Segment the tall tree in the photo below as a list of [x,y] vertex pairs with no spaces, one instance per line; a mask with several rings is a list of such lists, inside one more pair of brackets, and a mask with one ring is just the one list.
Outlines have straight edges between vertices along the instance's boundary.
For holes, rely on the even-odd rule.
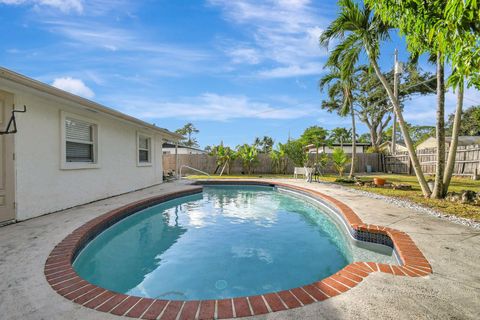
[[[437,66],[437,155],[437,165],[435,185],[432,197],[438,198],[445,196],[453,170],[453,165],[447,165],[444,170],[445,155],[444,130],[444,98],[445,92],[444,79],[444,62],[450,62],[452,71],[449,81],[455,87],[459,87],[456,117],[460,117],[463,103],[463,82],[466,77],[467,83],[480,87],[480,31],[480,3],[475,0],[426,0],[422,1],[412,0],[397,1],[393,0],[366,0],[376,11],[384,21],[388,21],[399,29],[400,33],[406,37],[408,49],[416,55],[425,53],[436,56]],[[449,153],[452,154],[456,153],[457,141],[451,141]],[[454,133],[455,138],[458,138],[458,134]]]
[[456,159],[456,154],[458,143],[458,139],[460,130],[460,126],[462,110],[463,106],[464,84],[462,83],[458,85],[457,92],[457,104],[454,118],[453,123],[451,140],[447,162],[445,167],[445,171],[443,183],[445,189],[444,190],[445,194],[447,192],[449,184],[450,184]]
[[311,145],[315,146],[316,150],[315,159],[316,164],[318,162],[318,158],[319,150],[320,146],[321,146],[325,145],[327,136],[328,135],[328,131],[321,127],[317,126],[311,126],[304,130],[303,134],[301,135],[300,140],[303,144],[304,146]]
[[447,125],[447,130],[451,135],[456,121],[458,121],[459,125],[458,131],[459,135],[464,136],[480,136],[480,105],[470,107],[463,111],[460,118],[455,117],[456,113],[450,114],[448,118]]
[[278,143],[276,148],[271,150],[270,153],[270,157],[272,161],[272,166],[275,172],[279,173],[286,174],[287,166],[287,157],[286,144]]
[[330,54],[329,59],[334,63],[338,63],[338,61],[345,61],[344,68],[350,68],[358,62],[361,52],[365,52],[371,65],[380,81],[384,87],[392,104],[400,126],[401,131],[405,138],[405,143],[418,180],[424,196],[430,196],[431,192],[421,168],[414,146],[410,138],[401,109],[399,101],[395,96],[391,86],[378,65],[378,59],[380,52],[380,42],[389,38],[389,33],[390,25],[383,21],[378,16],[374,15],[370,8],[363,6],[362,7],[353,0],[340,0],[338,3],[340,7],[340,12],[336,19],[330,24],[320,37],[320,43],[327,47],[331,40],[338,40],[339,42]]
[[330,132],[329,139],[330,141],[335,143],[339,143],[341,148],[343,149],[343,144],[351,141],[352,130],[341,127],[333,128]]
[[[366,66],[360,66],[360,71],[356,76],[354,94],[358,118],[368,127],[373,150],[378,151],[385,137],[383,133],[390,122],[392,109],[388,97],[385,97],[385,90],[382,84],[372,70]],[[404,101],[414,95],[424,95],[433,93],[436,85],[436,81],[435,76],[428,72],[424,72],[413,63],[410,63],[405,66],[405,71],[400,75],[401,81],[399,85],[398,96],[399,102],[402,108]],[[394,79],[393,70],[384,74],[390,84]]]
[[384,90],[380,82],[374,73],[366,66],[361,68],[361,71],[358,75],[356,90],[355,96],[357,103],[357,112],[359,120],[367,126],[369,130],[370,136],[369,140],[372,145],[373,150],[378,151],[383,140],[383,132],[390,122],[391,120],[391,108],[388,102],[388,100],[384,99]]
[[286,154],[288,159],[293,162],[294,165],[297,166],[303,167],[304,166],[306,162],[306,158],[305,154],[304,145],[300,139],[294,140],[289,139],[285,144],[284,146],[285,150],[285,154]]
[[357,70],[354,69],[354,64],[350,64],[350,61],[346,61],[342,59],[329,59],[327,65],[331,71],[320,79],[319,84],[320,89],[323,90],[328,87],[328,94],[329,100],[322,102],[322,107],[330,112],[336,111],[341,116],[345,116],[350,115],[352,123],[351,134],[352,150],[351,165],[349,177],[354,177],[356,154],[356,127],[353,90],[355,85],[354,74]]
[[361,134],[357,140],[360,143],[371,143],[371,137],[369,133],[363,133],[365,134]]
[[267,154],[268,153],[272,150],[274,144],[274,140],[270,137],[269,136],[265,136],[262,138],[256,137],[254,141],[254,144],[258,146],[260,151],[263,153]]
[[191,123],[187,123],[181,128],[176,130],[175,132],[179,134],[184,136],[184,138],[182,142],[185,146],[192,147],[199,147],[198,143],[196,139],[191,136],[194,134],[199,133],[199,130]]
[[[410,134],[411,139],[415,146],[417,146],[428,138],[434,136],[436,130],[435,126],[419,125],[412,125],[407,122],[406,124]],[[384,134],[384,138],[387,139],[392,136],[393,131],[393,127],[391,126],[385,130]],[[401,132],[396,132],[396,141],[400,142],[404,142]]]

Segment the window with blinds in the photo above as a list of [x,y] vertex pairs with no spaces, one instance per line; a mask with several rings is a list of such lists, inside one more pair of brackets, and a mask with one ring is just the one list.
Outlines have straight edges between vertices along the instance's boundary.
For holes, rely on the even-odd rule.
[[151,161],[151,138],[145,136],[139,135],[138,138],[138,162],[141,163],[150,163]]
[[96,125],[84,121],[67,117],[65,120],[66,154],[66,162],[80,162],[91,163],[95,162],[94,145],[95,144],[94,137],[94,126]]

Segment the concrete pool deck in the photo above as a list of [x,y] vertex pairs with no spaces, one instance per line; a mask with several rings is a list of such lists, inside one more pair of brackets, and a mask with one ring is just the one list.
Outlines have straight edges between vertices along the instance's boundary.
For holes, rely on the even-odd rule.
[[[434,274],[424,277],[409,278],[380,273],[373,273],[354,288],[335,297],[300,308],[253,317],[257,319],[358,319],[362,318],[421,319],[453,318],[460,319],[476,319],[480,313],[480,231],[414,212],[331,185],[288,180],[273,180],[313,189],[334,197],[350,206],[365,223],[381,225],[401,230],[409,234],[432,265]],[[93,218],[111,210],[139,199],[187,188],[183,183],[168,183],[74,208],[0,228],[0,318],[8,319],[118,319],[119,317],[88,309],[63,298],[51,289],[45,278],[43,271],[44,263],[53,247],[74,230]]]

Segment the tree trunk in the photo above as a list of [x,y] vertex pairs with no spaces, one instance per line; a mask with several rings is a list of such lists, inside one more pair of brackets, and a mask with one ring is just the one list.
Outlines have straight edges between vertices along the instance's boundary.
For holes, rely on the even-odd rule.
[[457,95],[457,104],[453,124],[452,134],[450,143],[447,163],[445,169],[443,184],[443,197],[445,196],[448,190],[452,175],[455,163],[456,153],[458,144],[458,140],[461,123],[462,110],[463,106],[464,88],[463,78],[459,85]]
[[443,197],[443,185],[445,166],[445,122],[444,118],[445,102],[444,66],[442,54],[437,52],[437,121],[436,126],[437,152],[437,161],[434,186],[431,197],[438,199]]
[[352,127],[352,152],[351,165],[349,177],[352,178],[354,177],[355,170],[356,152],[356,132],[355,119],[355,115],[353,106],[351,106]]
[[377,146],[376,141],[377,143],[377,135],[376,128],[372,126],[370,127],[369,127],[371,143],[373,148],[376,150]]
[[392,130],[391,145],[392,145],[391,150],[392,148],[391,153],[395,155],[396,153],[396,131],[397,119],[396,114],[394,114],[392,126]]
[[397,116],[397,120],[404,138],[405,142],[411,161],[413,165],[416,176],[422,190],[423,195],[426,197],[430,196],[431,192],[421,168],[413,143],[410,136],[397,99],[395,97],[392,90],[383,74],[382,74],[377,62],[369,53],[368,55],[371,63],[379,80],[380,80],[386,91],[394,108],[395,113]]

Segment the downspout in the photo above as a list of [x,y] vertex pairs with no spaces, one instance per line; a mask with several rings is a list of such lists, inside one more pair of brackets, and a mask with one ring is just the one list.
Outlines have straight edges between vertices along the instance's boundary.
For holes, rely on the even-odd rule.
[[175,142],[175,172],[177,176],[177,180],[178,179],[182,178],[179,176],[179,171],[178,154],[178,142],[179,141]]

